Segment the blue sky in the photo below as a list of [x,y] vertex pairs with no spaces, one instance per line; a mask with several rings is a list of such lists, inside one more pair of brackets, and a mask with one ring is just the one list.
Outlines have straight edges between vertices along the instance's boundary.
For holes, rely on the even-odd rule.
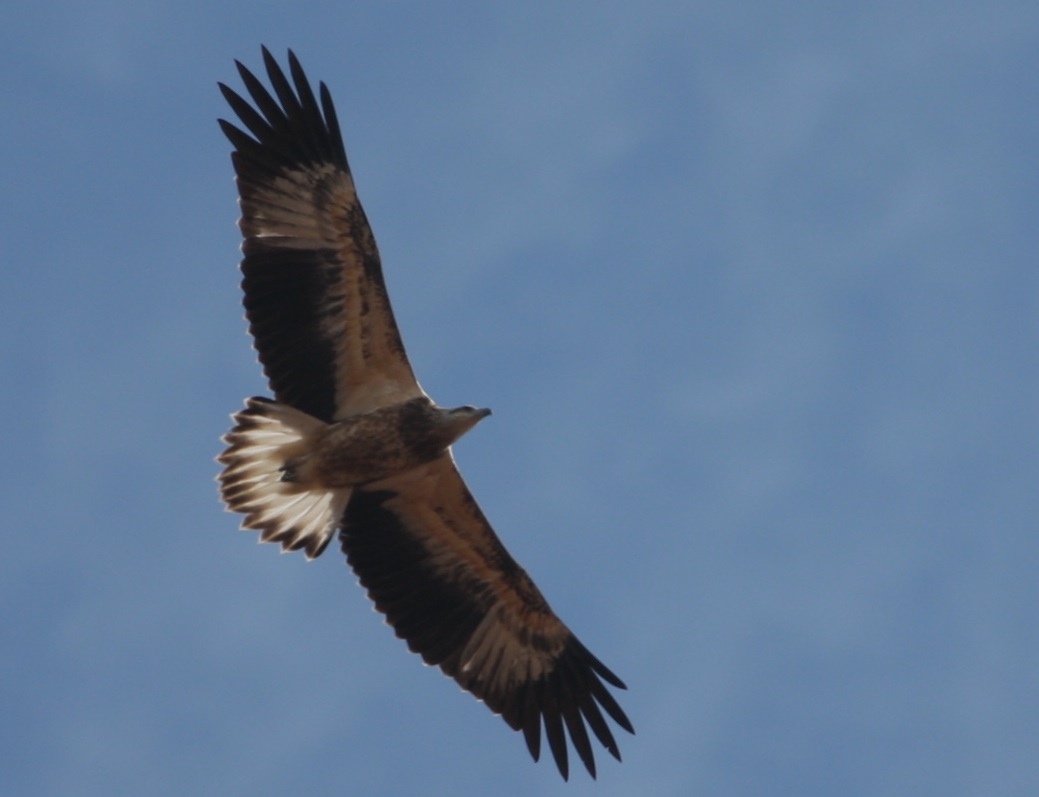
[[[463,3],[109,2],[10,4],[0,12],[0,146],[4,448],[0,742],[4,791],[22,795],[544,794],[653,795],[1031,795],[1039,793],[1039,591],[1039,367],[1039,6],[1032,2],[783,3]],[[378,239],[399,323],[423,386],[441,403],[490,405],[495,415],[455,448],[464,475],[506,543],[571,627],[631,688],[621,699],[639,734],[622,740],[623,765],[602,756],[598,783],[578,771],[563,785],[550,762],[532,764],[518,735],[412,654],[380,621],[334,548],[314,564],[257,544],[219,504],[213,479],[220,437],[244,397],[265,392],[240,311],[235,194],[216,81],[238,85],[232,59],[259,68],[259,44],[293,49],[334,94],[358,186]]]

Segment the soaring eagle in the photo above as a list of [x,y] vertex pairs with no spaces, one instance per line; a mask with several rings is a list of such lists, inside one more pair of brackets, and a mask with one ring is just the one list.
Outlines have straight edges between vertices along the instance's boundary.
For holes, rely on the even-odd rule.
[[469,406],[442,409],[429,398],[415,379],[391,310],[376,244],[355,190],[332,100],[323,82],[316,97],[295,55],[288,52],[289,79],[265,47],[263,57],[273,94],[240,62],[235,63],[253,104],[222,83],[220,89],[242,125],[218,121],[234,148],[232,156],[240,196],[244,303],[248,325],[275,399],[254,397],[236,414],[221,457],[220,490],[228,509],[244,514],[243,528],[261,532],[260,541],[279,543],[283,550],[302,550],[309,560],[321,555],[336,532],[347,560],[375,605],[411,650],[455,680],[523,735],[533,759],[539,759],[542,726],[561,775],[569,777],[567,736],[593,779],[596,772],[588,728],[617,760],[621,754],[603,712],[630,733],[633,726],[603,682],[622,689],[626,686],[572,634],[498,539],[457,470],[450,446],[490,412]]

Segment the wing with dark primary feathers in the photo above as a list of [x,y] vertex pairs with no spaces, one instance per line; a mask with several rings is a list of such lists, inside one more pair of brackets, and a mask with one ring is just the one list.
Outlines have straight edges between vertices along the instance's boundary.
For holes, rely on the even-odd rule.
[[633,734],[630,721],[602,682],[624,689],[624,683],[583,646],[551,609],[533,582],[504,548],[461,478],[449,453],[432,464],[356,489],[346,510],[339,537],[349,562],[378,608],[409,648],[456,680],[524,736],[534,760],[539,758],[542,726],[562,776],[569,777],[567,734],[583,764],[594,778],[596,770],[588,728],[613,756],[620,761],[619,749],[602,712]]
[[274,95],[245,67],[235,62],[254,106],[222,83],[219,87],[246,130],[220,119],[221,128],[236,148],[232,155],[240,195],[245,307],[258,355],[277,399],[326,422],[423,395],[410,367],[389,303],[376,244],[354,187],[333,103],[325,84],[320,85],[320,103],[295,56],[289,51],[290,81],[265,47],[262,53]]

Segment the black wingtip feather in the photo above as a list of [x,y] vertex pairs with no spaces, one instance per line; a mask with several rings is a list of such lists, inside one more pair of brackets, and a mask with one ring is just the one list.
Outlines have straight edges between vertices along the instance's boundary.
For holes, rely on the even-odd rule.
[[222,131],[238,152],[255,143],[250,137],[231,123],[223,119],[218,119],[218,123]]
[[345,147],[335,107],[330,93],[323,80],[319,85],[319,91],[323,116],[330,134],[330,141],[333,147],[335,156],[343,163],[347,162]]
[[572,743],[586,769],[592,778],[596,778],[596,768],[590,740],[579,710],[570,700],[562,702],[562,715]]
[[521,725],[526,743],[532,757],[535,762],[540,760],[541,739],[540,700],[538,696],[540,689],[540,683],[525,684],[523,693],[520,697],[522,702],[521,711]]
[[555,760],[559,771],[564,781],[568,780],[569,772],[569,765],[568,752],[559,698],[555,688],[550,687],[545,690],[542,712],[546,735],[550,750]]
[[619,747],[597,704],[589,692],[585,692],[580,695],[580,710],[586,722],[605,749],[617,760],[621,760],[620,756]]

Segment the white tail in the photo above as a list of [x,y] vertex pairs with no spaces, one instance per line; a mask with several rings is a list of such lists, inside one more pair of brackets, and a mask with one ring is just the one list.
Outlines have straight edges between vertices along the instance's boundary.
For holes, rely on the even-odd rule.
[[228,509],[245,515],[240,528],[261,531],[261,542],[279,542],[284,551],[304,549],[308,560],[321,554],[335,533],[351,493],[350,488],[306,488],[289,481],[283,481],[284,467],[288,460],[307,451],[307,439],[326,425],[322,421],[289,406],[265,398],[255,397],[247,400],[246,409],[234,415],[235,426],[223,439],[229,446],[216,460],[226,467],[218,477],[222,497]]

